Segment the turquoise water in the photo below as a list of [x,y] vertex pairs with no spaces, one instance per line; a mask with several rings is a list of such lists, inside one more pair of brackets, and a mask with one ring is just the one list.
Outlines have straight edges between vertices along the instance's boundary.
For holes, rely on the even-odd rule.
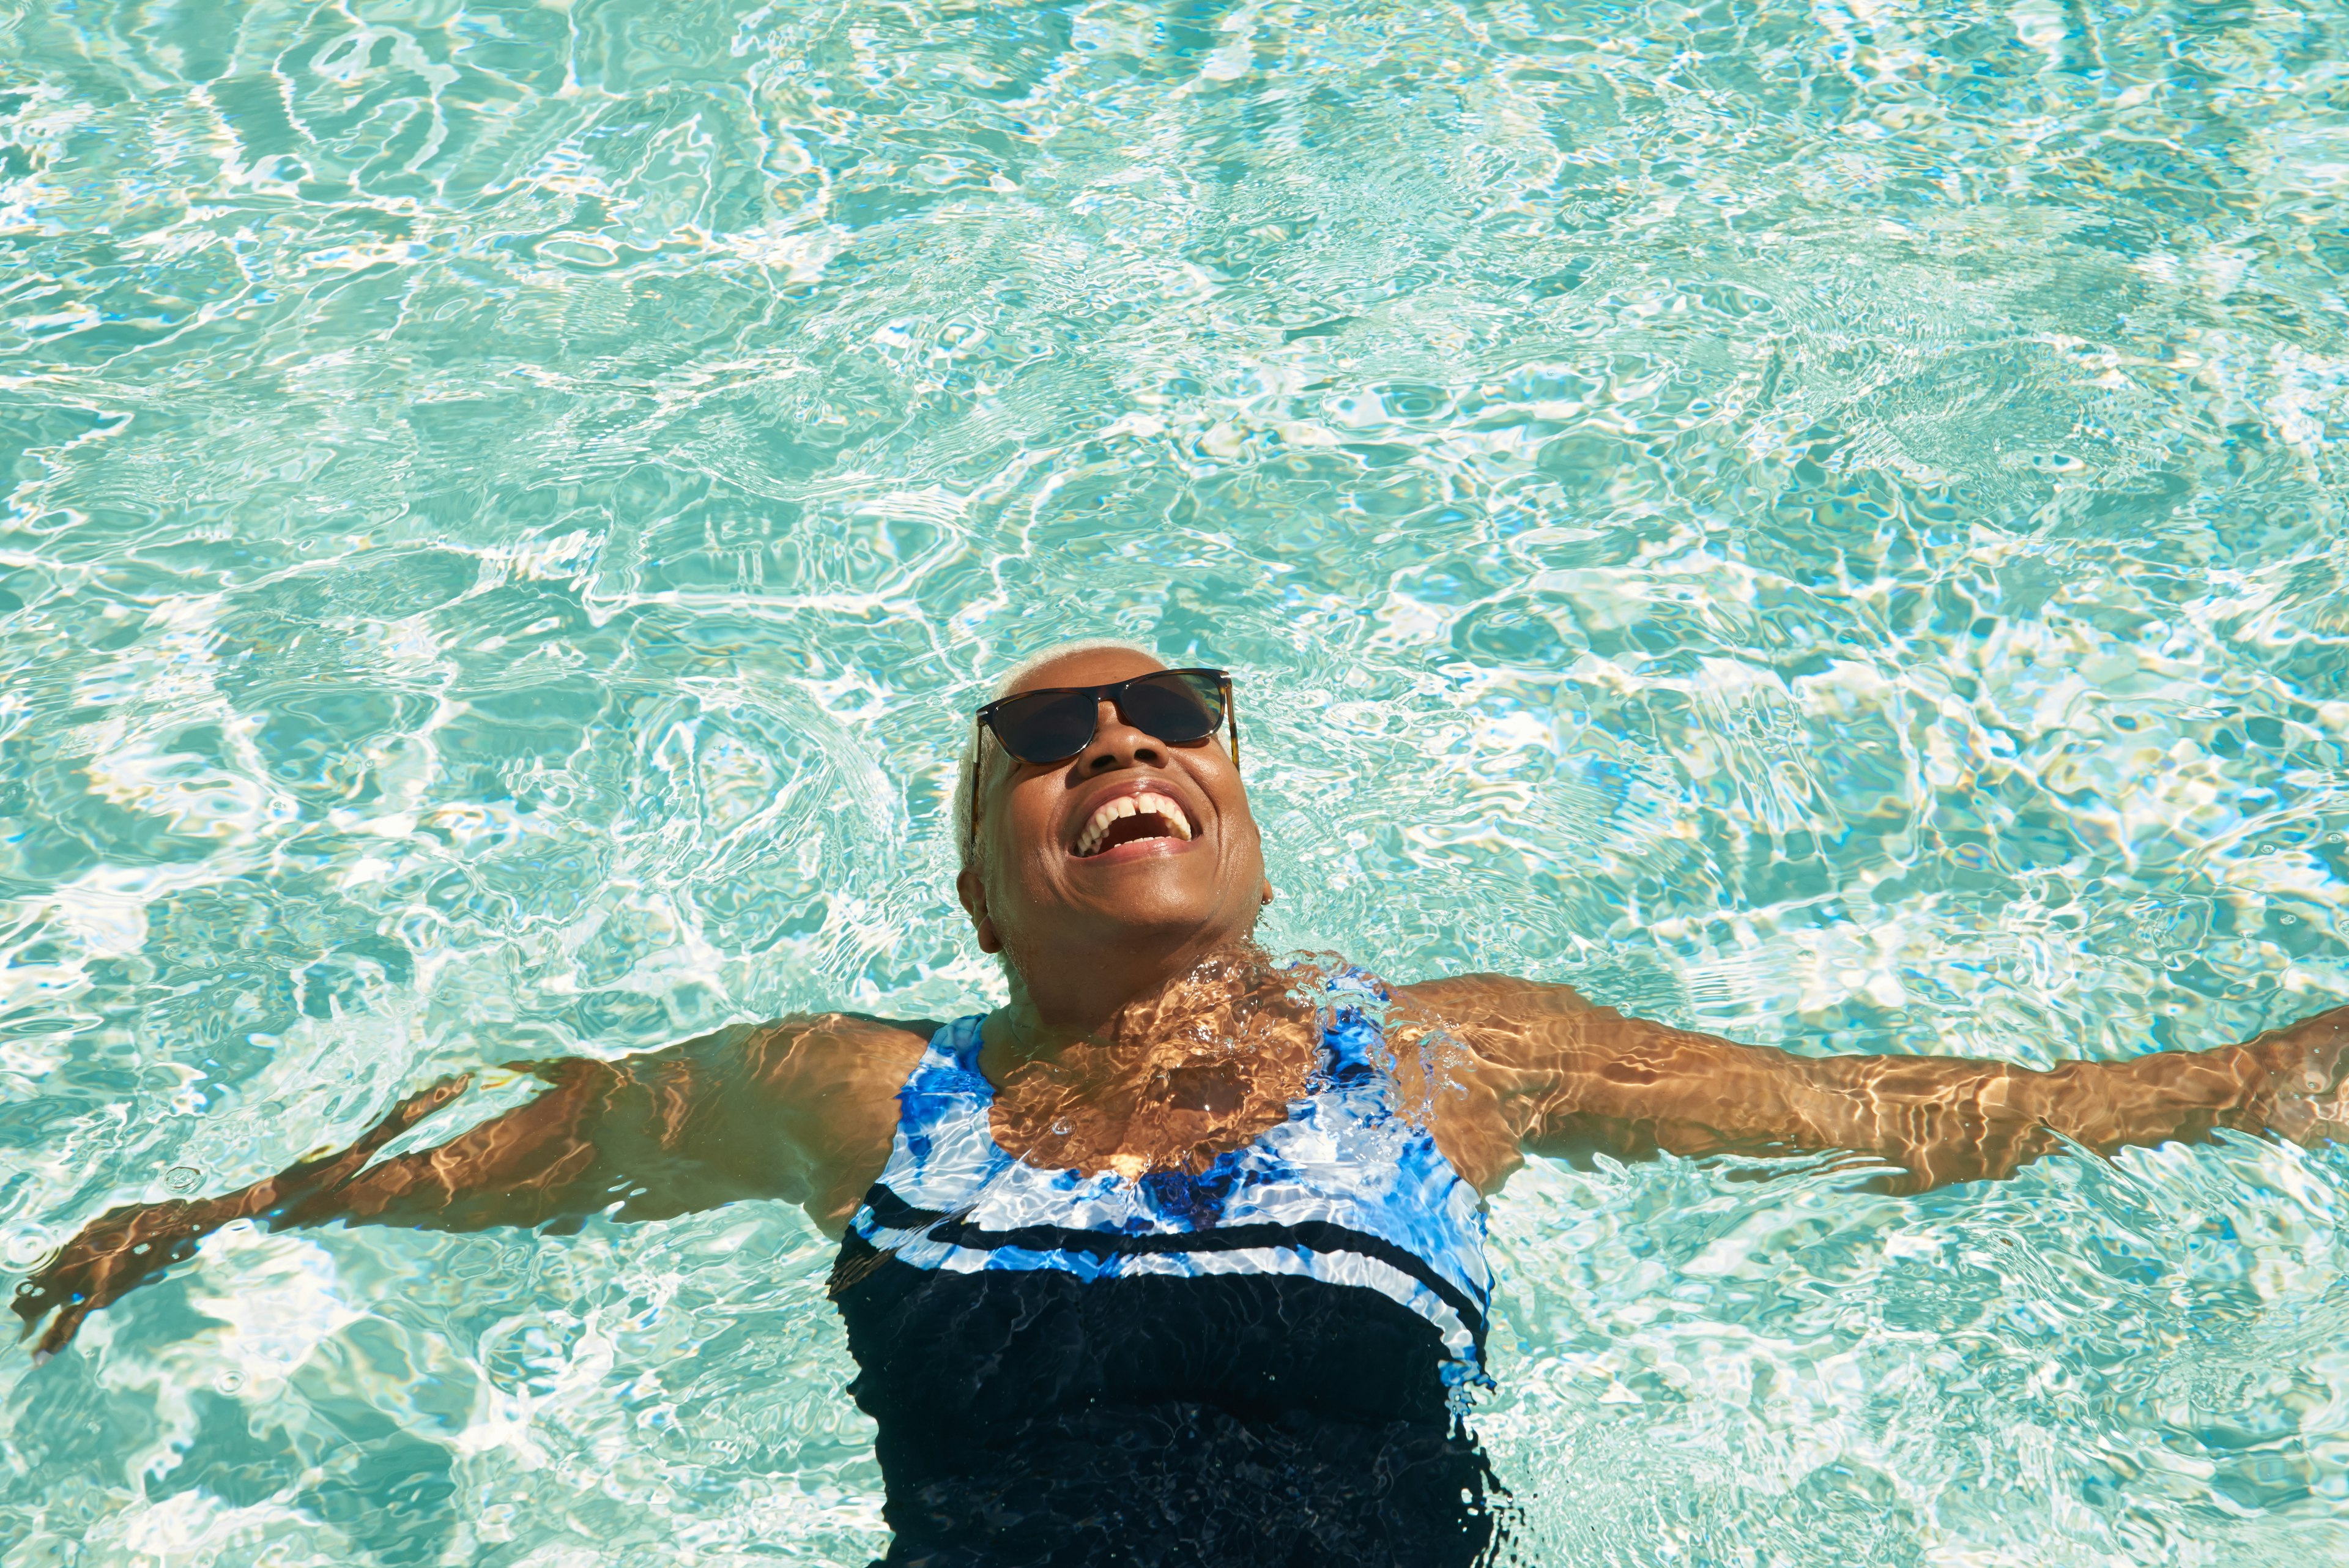
[[[365,1127],[401,1089],[486,1060],[651,1047],[724,1021],[825,1004],[943,1016],[999,994],[949,898],[951,750],[990,672],[1053,637],[1109,632],[1237,669],[1251,782],[1272,841],[1275,945],[1341,950],[1399,979],[1483,967],[1568,981],[1632,1011],[1803,1051],[1950,1050],[2032,1064],[2225,1042],[2349,997],[2349,25],[2335,7],[2256,0],[1375,5],[120,4],[0,0],[0,1263],[19,1273],[111,1204],[232,1187]],[[1898,1199],[1818,1170],[1760,1183],[1719,1162],[1526,1170],[1494,1206],[1505,1289],[1482,1430],[1523,1510],[1523,1557],[1568,1564],[2270,1565],[2349,1554],[2349,1157],[2229,1139]],[[882,1539],[877,1477],[811,1227],[776,1205],[572,1236],[224,1232],[43,1366],[0,1351],[0,1564],[862,1563]]]

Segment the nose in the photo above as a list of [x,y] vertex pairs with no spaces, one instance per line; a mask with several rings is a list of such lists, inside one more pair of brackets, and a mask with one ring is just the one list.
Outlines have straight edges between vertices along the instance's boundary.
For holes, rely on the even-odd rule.
[[1076,763],[1079,774],[1091,776],[1138,766],[1165,767],[1169,762],[1164,742],[1127,723],[1114,703],[1105,699],[1100,702],[1095,737]]

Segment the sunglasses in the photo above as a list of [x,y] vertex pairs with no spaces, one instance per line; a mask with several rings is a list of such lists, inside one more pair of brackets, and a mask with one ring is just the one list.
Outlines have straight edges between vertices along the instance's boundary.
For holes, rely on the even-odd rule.
[[[1205,741],[1229,721],[1232,761],[1237,762],[1237,722],[1229,673],[1220,669],[1168,670],[1100,686],[1038,689],[993,701],[977,710],[976,722],[982,732],[991,732],[1004,751],[1019,763],[1042,764],[1065,761],[1083,752],[1098,734],[1100,704],[1107,700],[1127,725],[1173,745]],[[971,834],[977,837],[977,791],[973,789]]]

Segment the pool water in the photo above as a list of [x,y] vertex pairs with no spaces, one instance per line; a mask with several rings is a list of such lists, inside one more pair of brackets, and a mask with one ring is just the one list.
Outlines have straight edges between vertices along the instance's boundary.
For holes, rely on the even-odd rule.
[[[950,898],[950,757],[990,675],[1050,639],[1107,632],[1238,671],[1245,757],[1274,861],[1273,946],[1341,951],[1399,980],[1480,968],[1566,981],[1632,1012],[1804,1052],[1946,1051],[2033,1064],[2228,1042],[2349,998],[2349,17],[2298,0],[1736,0],[1419,5],[1131,0],[1059,5],[0,1],[0,1265],[19,1275],[108,1206],[236,1186],[364,1128],[405,1088],[486,1061],[629,1051],[800,1007],[948,1017],[1000,995]],[[1518,1507],[1517,1555],[1535,1564],[2274,1565],[2349,1555],[2349,1155],[2230,1137],[1899,1199],[1816,1167],[1533,1165],[1495,1202],[1498,1386],[1475,1418]],[[767,1203],[568,1237],[227,1231],[43,1366],[0,1350],[0,1564],[862,1564],[882,1543],[877,1474],[811,1226]]]

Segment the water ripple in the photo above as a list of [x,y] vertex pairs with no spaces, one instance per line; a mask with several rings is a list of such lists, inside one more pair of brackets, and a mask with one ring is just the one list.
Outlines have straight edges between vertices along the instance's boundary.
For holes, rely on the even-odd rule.
[[[238,1183],[367,1126],[403,1086],[491,1059],[649,1047],[727,1020],[824,1003],[945,1015],[995,994],[948,888],[950,756],[990,672],[1053,637],[1113,632],[1234,668],[1279,896],[1268,935],[1410,976],[1482,967],[1568,981],[1626,1009],[1802,1050],[1949,1050],[2035,1064],[2234,1039],[2349,994],[2349,520],[2344,517],[2349,36],[2323,8],[1929,1],[1668,4],[846,5],[0,5],[0,1263],[19,1271],[109,1203]],[[2265,1563],[2341,1555],[2349,1392],[2335,1232],[2342,1161],[2230,1139],[1903,1200],[1715,1166],[1527,1171],[1498,1204],[1503,1389],[1482,1417],[1535,1562]],[[100,1314],[74,1356],[5,1363],[0,1534],[26,1563],[864,1561],[881,1539],[874,1472],[811,1230],[781,1211],[740,1210],[572,1238],[222,1234],[183,1274]]]

